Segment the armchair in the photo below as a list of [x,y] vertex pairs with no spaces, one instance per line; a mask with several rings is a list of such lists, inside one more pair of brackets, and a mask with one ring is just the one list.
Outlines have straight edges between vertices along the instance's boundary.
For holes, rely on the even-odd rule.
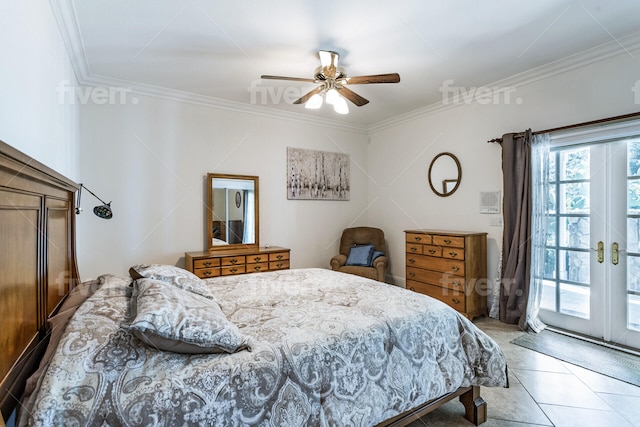
[[[383,230],[371,227],[355,227],[345,229],[342,234],[339,251],[339,255],[332,257],[330,264],[332,269],[338,271],[357,275],[384,282],[387,265],[386,246]],[[355,263],[358,265],[349,265],[350,252],[353,247],[365,245],[373,245],[375,251],[383,253],[371,261],[370,265],[361,265],[366,263],[361,262]],[[351,261],[354,261],[352,256]]]

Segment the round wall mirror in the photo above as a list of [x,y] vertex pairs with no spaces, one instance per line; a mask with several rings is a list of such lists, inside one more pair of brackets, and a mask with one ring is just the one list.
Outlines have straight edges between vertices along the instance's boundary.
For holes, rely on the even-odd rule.
[[460,163],[456,156],[451,153],[443,152],[434,157],[429,167],[428,176],[429,185],[435,194],[442,197],[447,197],[454,193],[458,188],[460,184],[462,176],[462,172]]

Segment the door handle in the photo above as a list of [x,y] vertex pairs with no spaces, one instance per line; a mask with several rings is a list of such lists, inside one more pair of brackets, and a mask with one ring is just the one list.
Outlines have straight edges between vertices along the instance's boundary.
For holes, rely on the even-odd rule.
[[604,243],[601,241],[600,240],[597,244],[597,248],[592,248],[590,249],[597,252],[597,257],[598,263],[603,263],[604,261]]
[[619,254],[626,251],[627,250],[621,249],[619,249],[619,245],[616,241],[612,245],[612,251],[611,260],[613,265],[618,265],[619,261]]

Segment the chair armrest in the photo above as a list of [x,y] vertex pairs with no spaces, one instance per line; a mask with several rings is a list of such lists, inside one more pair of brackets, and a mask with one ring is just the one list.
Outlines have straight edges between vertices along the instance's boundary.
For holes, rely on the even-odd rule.
[[385,280],[387,264],[387,257],[385,256],[378,256],[373,262],[373,266],[376,270],[377,271],[378,281],[384,282]]
[[332,270],[336,270],[336,271],[345,264],[347,260],[347,256],[345,255],[340,254],[335,256],[331,259],[330,263]]

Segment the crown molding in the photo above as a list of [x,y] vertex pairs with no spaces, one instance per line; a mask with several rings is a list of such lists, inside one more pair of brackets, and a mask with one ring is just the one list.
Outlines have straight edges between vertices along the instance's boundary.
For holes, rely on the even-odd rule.
[[[630,52],[640,48],[640,31],[622,38],[595,47],[524,72],[484,85],[491,88],[497,87],[502,88],[494,93],[525,86],[551,77],[560,74],[617,56],[629,54],[633,57]],[[468,104],[461,96],[457,95],[438,102],[388,119],[367,128],[369,134],[374,133],[424,117]]]
[[83,47],[83,42],[76,16],[75,10],[70,0],[49,0],[52,11],[57,22],[60,34],[67,50],[68,55],[78,83],[91,74]]
[[367,135],[366,127],[336,120],[313,117],[299,113],[282,111],[262,106],[241,103],[208,96],[130,81],[95,75],[91,75],[78,81],[84,86],[124,88],[128,93],[137,94],[175,101],[210,107],[222,110],[251,114],[271,118],[275,118],[308,125],[313,125],[349,131]]
[[[101,87],[127,87],[133,93],[200,105],[224,110],[251,114],[312,125],[344,130],[364,134],[371,134],[441,112],[469,104],[468,100],[462,100],[460,95],[443,100],[390,118],[369,126],[345,123],[337,120],[319,118],[292,112],[286,112],[266,107],[235,102],[197,94],[96,75],[92,74],[83,48],[82,38],[72,0],[50,0],[50,4],[57,22],[78,82],[83,85]],[[505,90],[521,87],[582,67],[619,55],[630,54],[630,51],[640,48],[640,32],[632,34],[524,72],[484,85],[488,87],[499,87]]]

